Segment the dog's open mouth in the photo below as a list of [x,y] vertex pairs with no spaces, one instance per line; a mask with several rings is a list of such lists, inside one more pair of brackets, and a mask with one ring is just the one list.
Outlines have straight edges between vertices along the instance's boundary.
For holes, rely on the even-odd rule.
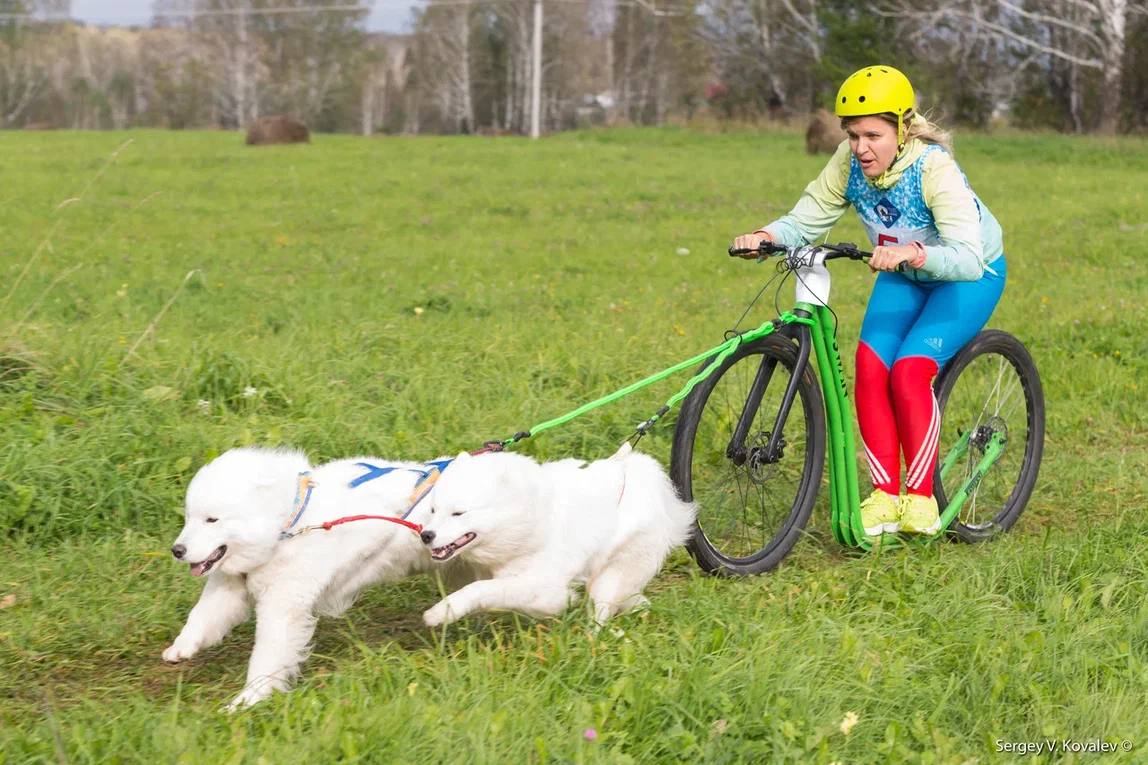
[[220,545],[208,558],[201,562],[190,565],[190,572],[192,576],[201,576],[208,572],[213,566],[216,563],[223,558],[227,550],[227,545]]
[[465,546],[475,539],[476,535],[472,532],[468,532],[449,544],[441,547],[433,548],[431,552],[432,559],[436,561],[445,561],[454,555],[457,551]]

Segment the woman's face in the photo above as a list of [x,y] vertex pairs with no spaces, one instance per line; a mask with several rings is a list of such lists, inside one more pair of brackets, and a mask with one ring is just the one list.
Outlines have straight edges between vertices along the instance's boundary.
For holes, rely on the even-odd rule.
[[850,123],[846,129],[852,153],[859,163],[866,178],[877,178],[890,167],[898,153],[897,128],[877,116],[867,116],[856,119]]

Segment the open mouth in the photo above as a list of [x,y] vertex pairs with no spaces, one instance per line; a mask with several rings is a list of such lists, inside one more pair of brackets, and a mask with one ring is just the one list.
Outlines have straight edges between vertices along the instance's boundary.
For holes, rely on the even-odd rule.
[[444,546],[431,549],[431,556],[433,560],[441,562],[446,560],[453,556],[457,551],[464,547],[477,537],[474,533],[468,532],[454,541]]
[[192,576],[201,576],[208,572],[215,564],[223,558],[227,550],[227,545],[221,545],[206,559],[201,562],[190,565],[190,572]]

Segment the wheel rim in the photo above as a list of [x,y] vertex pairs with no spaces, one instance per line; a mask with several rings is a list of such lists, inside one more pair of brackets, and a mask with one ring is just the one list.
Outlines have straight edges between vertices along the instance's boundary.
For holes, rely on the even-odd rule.
[[965,433],[969,434],[967,451],[951,468],[936,490],[939,499],[946,501],[956,495],[969,476],[975,472],[989,442],[995,434],[1002,433],[1007,437],[1004,450],[966,499],[955,521],[971,531],[990,532],[997,528],[1010,509],[1014,492],[1021,480],[1026,462],[1033,422],[1034,405],[1033,398],[1018,364],[1000,352],[990,351],[976,356],[960,371],[944,402],[938,452],[938,458],[942,463]]
[[765,448],[792,371],[779,359],[747,436],[745,454],[732,457],[726,453],[752,384],[765,354],[753,352],[739,360],[724,372],[705,401],[694,436],[690,476],[692,497],[698,508],[698,524],[706,539],[718,554],[731,563],[748,563],[767,554],[784,534],[789,517],[802,493],[805,461],[812,446],[808,437],[807,402],[804,391],[795,399],[783,431],[784,446],[779,460],[770,462]]

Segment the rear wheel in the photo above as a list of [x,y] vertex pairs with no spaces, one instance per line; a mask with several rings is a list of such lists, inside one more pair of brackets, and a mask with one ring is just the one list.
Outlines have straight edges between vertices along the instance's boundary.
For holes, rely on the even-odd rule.
[[742,345],[685,399],[675,430],[670,471],[681,498],[696,503],[698,517],[688,549],[704,571],[748,576],[773,569],[791,551],[806,525],[819,490],[825,455],[825,417],[821,393],[810,362],[799,379],[796,398],[783,425],[779,453],[770,453],[768,446],[782,400],[798,359],[796,344],[775,334]]
[[[967,542],[983,542],[1011,528],[1025,508],[1034,488],[1042,457],[1045,421],[1043,390],[1035,363],[1025,346],[1012,335],[995,329],[980,332],[944,367],[933,388],[942,414],[938,453],[940,458],[934,472],[934,492],[942,511],[976,469],[990,441],[999,434],[1005,437],[1004,451],[973,487],[949,529]],[[946,475],[941,475],[946,458],[968,433],[967,448],[959,459],[952,460]]]

